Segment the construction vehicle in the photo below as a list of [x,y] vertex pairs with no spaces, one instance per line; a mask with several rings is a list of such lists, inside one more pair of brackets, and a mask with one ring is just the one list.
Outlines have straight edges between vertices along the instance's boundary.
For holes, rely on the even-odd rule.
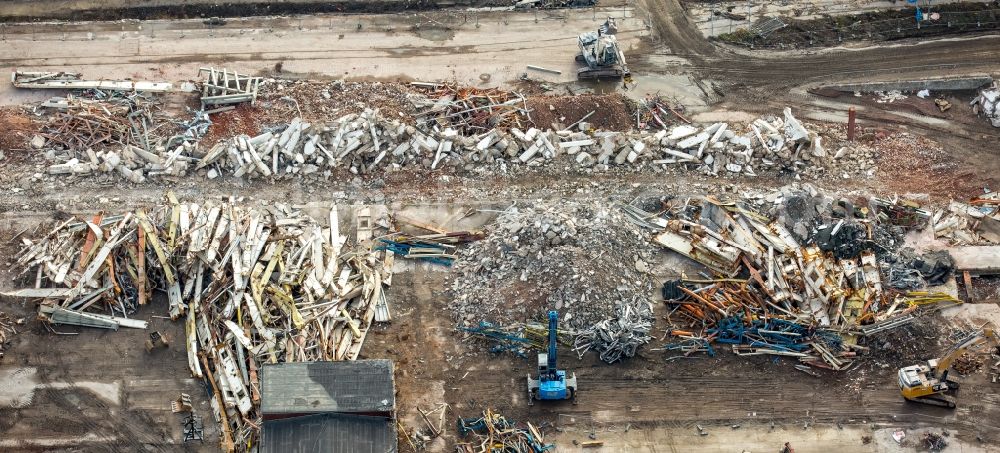
[[559,400],[572,399],[574,404],[576,403],[576,394],[577,386],[575,373],[568,377],[566,370],[557,370],[557,341],[558,313],[554,311],[548,311],[548,353],[538,353],[538,379],[532,379],[531,374],[527,376],[528,399],[529,406],[533,404],[534,400]]
[[576,56],[576,61],[587,65],[579,70],[577,74],[579,80],[616,79],[630,80],[630,73],[616,37],[617,27],[614,18],[610,18],[600,26],[597,32],[587,32],[580,35],[578,41],[581,53]]
[[946,393],[959,389],[959,383],[949,378],[949,370],[953,362],[971,348],[981,345],[989,341],[997,341],[994,331],[990,329],[983,329],[966,336],[956,343],[943,357],[929,360],[926,364],[914,365],[898,369],[898,382],[902,396],[908,400],[921,403],[951,408],[956,408],[956,399]]

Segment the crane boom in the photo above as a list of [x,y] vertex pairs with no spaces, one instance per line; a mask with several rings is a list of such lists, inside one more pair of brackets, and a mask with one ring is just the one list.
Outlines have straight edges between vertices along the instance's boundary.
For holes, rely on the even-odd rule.
[[558,313],[554,310],[548,312],[549,327],[548,340],[548,354],[547,358],[548,362],[548,368],[549,372],[554,374],[557,369],[557,340],[558,318]]

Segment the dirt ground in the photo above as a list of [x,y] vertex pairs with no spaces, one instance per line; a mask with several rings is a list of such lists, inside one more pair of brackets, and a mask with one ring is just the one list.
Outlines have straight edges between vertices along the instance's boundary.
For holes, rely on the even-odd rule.
[[[54,0],[2,0],[0,4],[0,22],[47,19],[100,20],[132,19],[185,18],[318,13],[325,12],[383,12],[407,10],[434,9],[442,7],[473,6],[478,4],[470,1],[414,2],[399,0],[341,0],[337,1],[291,0],[272,2],[257,0],[230,0],[222,2],[210,0],[151,0],[133,1],[111,0],[75,0],[70,2]],[[497,1],[497,5],[509,5],[514,2]]]
[[[183,324],[153,317],[165,315],[165,300],[142,309],[134,315],[150,321],[150,329],[160,331],[174,341],[170,349],[147,353],[144,346],[149,331],[127,329],[108,331],[58,325],[55,335],[35,320],[35,304],[3,302],[3,310],[16,317],[26,317],[29,321],[28,329],[16,335],[0,364],[0,427],[0,451],[59,451],[83,447],[96,451],[132,452],[137,451],[217,451],[218,430],[209,405],[210,394],[202,381],[190,378],[183,343]],[[206,431],[205,442],[181,445],[183,416],[171,412],[170,403],[182,393],[190,394],[197,414],[203,417]]]

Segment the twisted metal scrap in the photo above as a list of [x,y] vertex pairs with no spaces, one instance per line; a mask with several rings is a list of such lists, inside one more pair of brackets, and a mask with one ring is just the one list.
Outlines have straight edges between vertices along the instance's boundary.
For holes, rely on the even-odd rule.
[[648,301],[636,298],[629,302],[619,304],[616,308],[616,317],[603,320],[586,329],[579,332],[574,342],[574,349],[581,358],[587,352],[592,349],[599,352],[601,360],[607,363],[614,363],[634,356],[639,346],[650,342],[649,332],[652,326],[652,304]]
[[476,441],[462,442],[457,445],[458,451],[470,453],[542,453],[555,448],[555,444],[545,444],[541,438],[535,435],[539,432],[529,425],[528,429],[520,428],[512,421],[490,409],[486,409],[480,418],[459,418],[457,424],[460,434],[465,437],[471,434],[476,437]]

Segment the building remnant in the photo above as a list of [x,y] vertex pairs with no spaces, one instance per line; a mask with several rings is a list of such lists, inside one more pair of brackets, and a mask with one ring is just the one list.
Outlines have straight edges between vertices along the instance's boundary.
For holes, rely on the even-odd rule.
[[395,385],[392,360],[374,359],[345,362],[325,362],[321,361],[268,364],[261,368],[261,411],[263,418],[262,452],[305,453],[316,451],[316,445],[323,445],[327,451],[365,451],[393,453],[397,451],[395,411]]
[[935,211],[931,217],[935,238],[945,239],[953,245],[977,245],[1000,244],[1000,192],[989,192],[971,199],[967,202],[951,201],[947,208]]

